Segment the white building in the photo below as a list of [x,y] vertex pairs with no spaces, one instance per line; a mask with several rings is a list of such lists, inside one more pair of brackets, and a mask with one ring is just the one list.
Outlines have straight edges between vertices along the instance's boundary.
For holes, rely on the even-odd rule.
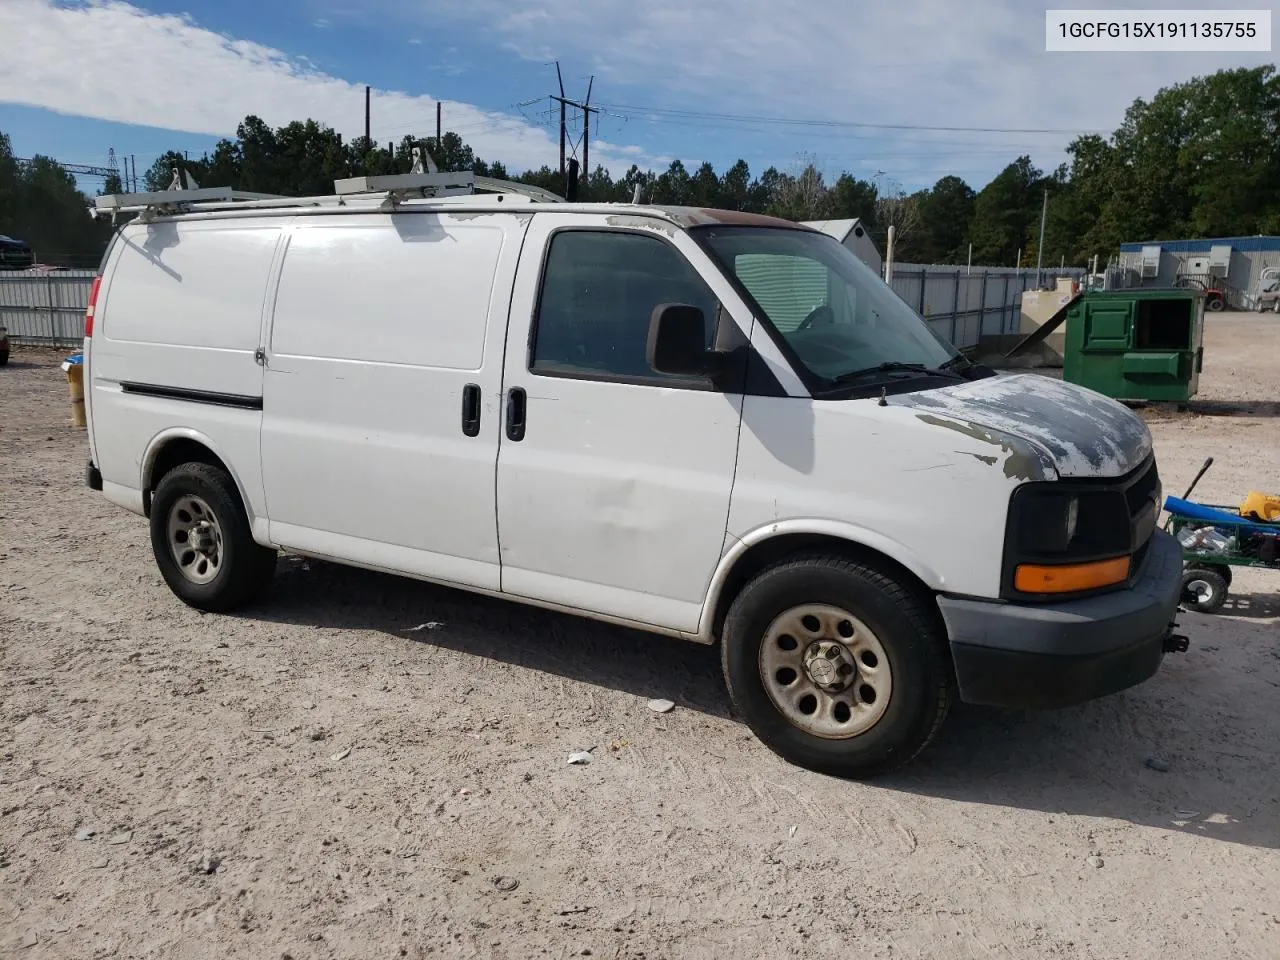
[[805,225],[830,235],[846,246],[878,274],[883,276],[883,263],[881,255],[872,240],[869,233],[859,218],[803,222]]

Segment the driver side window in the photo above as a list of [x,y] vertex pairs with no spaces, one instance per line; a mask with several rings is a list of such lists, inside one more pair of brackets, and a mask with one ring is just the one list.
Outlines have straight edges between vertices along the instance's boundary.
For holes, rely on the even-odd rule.
[[531,349],[531,371],[544,375],[643,383],[688,382],[688,378],[659,373],[649,366],[646,351],[651,317],[655,307],[664,303],[680,303],[699,307],[705,317],[710,348],[719,311],[717,299],[693,267],[675,247],[658,238],[619,230],[566,230],[552,236],[545,266]]

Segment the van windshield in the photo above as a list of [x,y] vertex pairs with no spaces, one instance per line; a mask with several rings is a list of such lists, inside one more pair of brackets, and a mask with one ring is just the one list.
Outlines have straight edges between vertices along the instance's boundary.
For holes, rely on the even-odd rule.
[[959,365],[964,357],[917,314],[865,263],[833,237],[813,231],[774,227],[700,227],[692,231],[754,303],[758,315],[772,325],[811,374],[832,386],[918,368],[943,369]]

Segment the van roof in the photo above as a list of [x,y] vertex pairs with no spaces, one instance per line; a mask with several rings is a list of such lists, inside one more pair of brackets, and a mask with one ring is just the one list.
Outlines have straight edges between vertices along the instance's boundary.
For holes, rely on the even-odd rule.
[[157,203],[117,209],[138,210],[147,206],[145,220],[162,218],[168,220],[286,216],[331,213],[407,212],[427,210],[481,212],[530,212],[589,213],[662,219],[683,228],[710,225],[760,226],[812,231],[811,227],[793,221],[766,215],[706,207],[654,204],[572,202],[546,202],[534,197],[505,193],[489,194],[481,193],[429,198],[407,198],[391,200],[383,193],[302,197],[275,197],[244,194],[208,197],[200,196],[201,191],[190,199],[174,197],[170,204]]

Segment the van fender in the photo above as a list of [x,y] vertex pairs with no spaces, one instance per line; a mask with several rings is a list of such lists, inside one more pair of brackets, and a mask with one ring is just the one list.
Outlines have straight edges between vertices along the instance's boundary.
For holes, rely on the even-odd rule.
[[727,533],[727,539],[732,540],[715,569],[699,620],[698,641],[712,644],[715,639],[713,634],[715,615],[724,590],[738,561],[752,548],[770,539],[791,535],[814,535],[832,538],[879,553],[906,569],[932,591],[942,591],[945,579],[915,551],[878,532],[851,523],[815,518],[795,518],[763,524],[740,537]]
[[153,469],[160,452],[167,443],[176,439],[185,439],[201,444],[216,456],[233,480],[256,539],[260,532],[264,537],[266,533],[266,518],[256,518],[249,498],[240,476],[220,449],[218,444],[202,432],[189,427],[170,427],[159,432],[149,441],[142,459],[139,477],[139,489],[144,495],[147,488],[147,480]]

